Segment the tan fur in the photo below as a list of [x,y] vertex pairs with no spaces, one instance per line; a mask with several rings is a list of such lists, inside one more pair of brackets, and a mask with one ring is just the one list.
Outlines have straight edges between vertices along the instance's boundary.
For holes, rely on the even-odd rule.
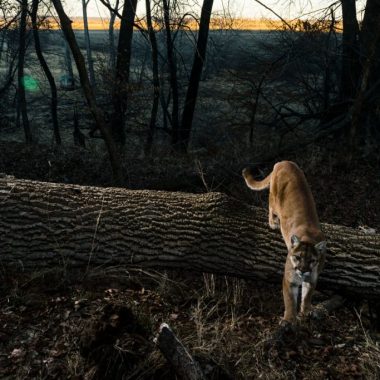
[[255,191],[269,188],[269,224],[272,229],[280,228],[284,240],[288,250],[283,279],[283,293],[285,308],[284,321],[293,323],[297,316],[297,303],[299,288],[302,287],[302,292],[300,310],[301,315],[305,316],[310,312],[311,304],[311,298],[317,282],[318,276],[324,266],[326,247],[325,239],[321,230],[314,200],[306,179],[302,171],[293,161],[283,161],[274,165],[273,172],[261,181],[256,181],[248,169],[243,169],[243,176],[248,186]]

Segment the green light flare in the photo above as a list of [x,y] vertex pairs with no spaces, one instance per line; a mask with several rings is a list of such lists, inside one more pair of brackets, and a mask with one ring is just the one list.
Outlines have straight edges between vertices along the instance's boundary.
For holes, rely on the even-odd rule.
[[34,78],[31,76],[30,76],[27,75],[22,78],[22,83],[25,89],[29,91],[36,91],[38,88],[38,81]]

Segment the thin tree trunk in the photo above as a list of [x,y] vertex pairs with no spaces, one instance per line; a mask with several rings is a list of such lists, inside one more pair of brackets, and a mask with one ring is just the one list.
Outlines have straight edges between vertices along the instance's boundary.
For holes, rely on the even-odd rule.
[[64,11],[60,0],[53,0],[53,3],[59,17],[62,29],[69,44],[77,67],[83,92],[90,110],[94,118],[97,127],[100,131],[105,142],[108,152],[113,173],[113,177],[116,184],[122,184],[122,172],[120,158],[117,152],[116,146],[113,140],[104,116],[102,109],[98,107],[95,96],[89,81],[85,64],[84,58],[76,41],[75,35],[72,29],[71,22]]
[[86,51],[88,65],[89,75],[90,82],[93,88],[94,90],[96,86],[95,74],[92,55],[90,37],[88,24],[87,9],[88,4],[90,0],[82,0],[83,19],[84,25],[84,32]]
[[[115,45],[114,28],[115,21],[116,17],[116,13],[110,10],[110,19],[108,32],[109,36],[109,50],[110,54],[109,61],[109,65],[110,69],[114,70],[116,63],[116,49]],[[117,0],[115,5],[115,9],[118,10],[119,6],[119,0]]]
[[335,15],[335,11],[332,7],[330,10],[331,19],[329,22],[329,31],[326,37],[325,48],[324,72],[323,85],[323,109],[325,112],[329,109],[330,105],[331,94],[333,85],[332,86],[331,76],[332,72],[331,67],[331,55],[334,54],[335,57],[335,52],[333,53],[331,51],[331,38],[335,33],[335,26],[336,22]]
[[73,89],[75,85],[74,75],[73,70],[71,56],[70,47],[66,39],[65,35],[63,35],[64,53],[64,57],[66,69],[67,80],[64,84],[66,88]]
[[380,36],[380,0],[367,0],[365,13],[362,24],[361,32],[360,34],[362,63],[364,67],[368,59],[371,63],[371,67],[368,85],[369,87],[376,86],[378,90],[377,92],[380,93],[378,79],[379,81],[380,61],[380,48],[379,44]]
[[379,112],[380,110],[379,104],[380,100],[380,0],[368,0],[366,4],[366,9],[362,24],[360,35],[361,61],[361,80],[358,93],[353,106],[352,115],[352,120],[349,131],[348,146],[349,151],[348,160],[350,163],[352,157],[351,152],[361,143],[365,135],[372,130],[376,133],[380,122]]
[[6,30],[2,30],[1,36],[0,47],[0,62],[1,62],[3,54],[3,52],[5,41],[7,31]]
[[51,109],[53,125],[53,129],[55,138],[57,145],[61,145],[61,139],[59,129],[58,119],[57,112],[57,90],[54,78],[44,57],[42,51],[40,41],[38,28],[37,21],[37,14],[38,10],[39,0],[33,0],[31,16],[32,20],[33,32],[35,44],[35,48],[37,56],[47,78],[50,86],[51,94]]
[[[180,268],[190,271],[210,272],[280,283],[286,256],[286,248],[280,233],[269,228],[267,210],[249,206],[219,193],[196,194],[176,193],[157,191],[135,191],[118,188],[101,188],[20,180],[4,176],[0,181],[0,247],[2,268],[9,265],[32,270],[50,268],[57,265],[85,267],[89,264],[98,265],[109,265],[140,266],[162,268]],[[328,239],[328,252],[325,266],[317,286],[364,298],[380,298],[380,234],[372,234],[342,226],[323,224],[322,228]]]
[[355,96],[357,91],[359,76],[359,28],[356,15],[356,0],[341,0],[342,6],[343,22],[342,53],[340,95],[341,100],[353,99]]
[[[16,59],[15,55],[9,62],[8,55],[9,54],[6,55],[7,59],[6,60],[8,64],[8,67],[7,72],[4,79],[5,79],[3,84],[2,82],[2,86],[0,89],[0,98],[5,94],[13,83],[14,79],[17,69],[16,63]],[[16,91],[16,96],[18,96],[17,93]]]
[[200,23],[195,54],[185,101],[185,105],[183,111],[180,132],[179,149],[182,151],[186,151],[189,143],[191,131],[195,108],[198,93],[199,83],[201,77],[203,66],[206,56],[206,52],[210,20],[213,4],[213,0],[204,0],[202,8]]
[[146,0],[147,23],[150,45],[151,43],[151,57],[152,61],[153,83],[153,101],[149,126],[148,136],[145,148],[145,154],[149,155],[151,151],[156,124],[157,115],[160,96],[160,84],[159,80],[158,59],[158,50],[156,36],[152,22],[151,11],[151,0]]
[[[167,56],[169,71],[170,79],[170,83],[172,98],[172,111],[171,115],[172,135],[172,144],[175,145],[178,143],[179,135],[179,98],[178,87],[177,70],[177,66],[175,58],[174,47],[171,31],[170,18],[170,10],[168,0],[162,0],[163,4],[164,16],[164,20],[166,40]],[[163,110],[164,113],[167,110]]]
[[126,140],[125,131],[125,117],[127,110],[127,102],[130,68],[131,52],[132,46],[133,30],[136,8],[137,4],[137,0],[125,0],[123,7],[122,17],[120,25],[116,67],[115,82],[113,92],[113,99],[114,111],[112,117],[112,132],[114,140],[120,145],[124,145]]
[[17,130],[21,128],[21,110],[20,108],[19,95],[17,90],[16,95],[16,99],[15,103],[16,107],[16,128]]
[[24,68],[26,49],[26,25],[28,9],[28,0],[22,0],[21,5],[20,27],[19,40],[19,48],[18,71],[18,103],[20,108],[23,126],[25,135],[26,143],[29,144],[33,142],[33,140],[28,117],[25,91],[24,74]]

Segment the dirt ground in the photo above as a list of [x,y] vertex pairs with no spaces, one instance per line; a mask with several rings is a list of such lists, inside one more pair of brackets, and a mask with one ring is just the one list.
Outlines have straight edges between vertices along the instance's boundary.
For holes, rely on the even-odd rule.
[[[380,335],[369,333],[368,311],[365,304],[351,303],[320,322],[311,322],[300,330],[297,335],[291,335],[280,345],[272,344],[273,335],[277,328],[282,307],[279,287],[265,284],[209,275],[196,276],[185,273],[163,273],[114,268],[103,271],[91,270],[83,275],[81,282],[71,273],[35,273],[31,276],[14,276],[1,284],[0,324],[0,379],[176,379],[175,375],[153,342],[161,322],[167,322],[202,365],[209,379],[376,379],[380,374],[380,349],[376,342]],[[322,301],[328,295],[316,294],[315,301]]]

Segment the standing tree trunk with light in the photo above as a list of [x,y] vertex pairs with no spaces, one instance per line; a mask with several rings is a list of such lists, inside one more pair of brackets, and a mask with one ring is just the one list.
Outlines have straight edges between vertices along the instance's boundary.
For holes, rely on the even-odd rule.
[[[178,88],[177,69],[177,65],[175,57],[174,45],[172,37],[170,21],[170,9],[169,5],[168,0],[162,0],[165,32],[166,40],[166,44],[168,67],[169,71],[170,83],[170,87],[172,102],[171,122],[172,130],[172,144],[175,145],[178,143],[179,135],[179,95]],[[168,106],[167,102],[163,102],[164,107]],[[163,109],[163,112],[166,113],[167,109]]]
[[[116,61],[116,56],[115,37],[114,28],[116,17],[116,12],[109,10],[110,14],[110,18],[108,30],[109,40],[109,67],[112,71],[113,70],[115,69]],[[116,0],[115,6],[115,10],[117,11],[119,7],[119,0]],[[110,3],[109,6],[111,7]]]
[[151,47],[152,70],[153,76],[153,100],[149,125],[148,136],[145,148],[145,154],[149,155],[151,151],[156,124],[158,108],[160,96],[160,86],[158,64],[158,49],[156,36],[154,28],[152,21],[151,8],[151,0],[145,0],[147,16],[147,23],[149,39]]
[[62,84],[63,84],[65,88],[70,89],[74,89],[75,85],[75,81],[74,76],[72,63],[71,56],[70,47],[66,39],[65,35],[62,36],[63,42],[64,54],[64,58],[66,73],[66,75]]
[[30,125],[28,117],[27,108],[25,89],[24,66],[25,62],[26,48],[26,28],[28,9],[28,0],[22,0],[20,3],[20,15],[19,38],[19,45],[18,68],[18,87],[17,91],[18,95],[18,105],[20,109],[25,136],[26,142],[28,144],[32,143],[33,141]]
[[124,0],[122,16],[120,23],[119,38],[117,51],[116,68],[112,98],[113,107],[112,120],[112,133],[114,140],[117,144],[124,145],[126,140],[125,129],[125,117],[127,110],[127,104],[130,69],[131,54],[132,46],[133,30],[136,8],[137,4],[137,0]]
[[90,82],[93,88],[95,89],[96,84],[94,66],[93,62],[91,46],[89,30],[88,21],[87,11],[87,7],[90,1],[91,0],[82,0],[83,19],[84,25],[84,32],[86,51],[88,67],[89,75]]
[[179,137],[179,149],[182,151],[186,151],[189,143],[195,108],[198,92],[199,84],[201,77],[203,66],[205,60],[211,14],[213,5],[213,0],[204,0],[202,8],[197,41],[192,68],[183,111],[182,115],[182,119]]

